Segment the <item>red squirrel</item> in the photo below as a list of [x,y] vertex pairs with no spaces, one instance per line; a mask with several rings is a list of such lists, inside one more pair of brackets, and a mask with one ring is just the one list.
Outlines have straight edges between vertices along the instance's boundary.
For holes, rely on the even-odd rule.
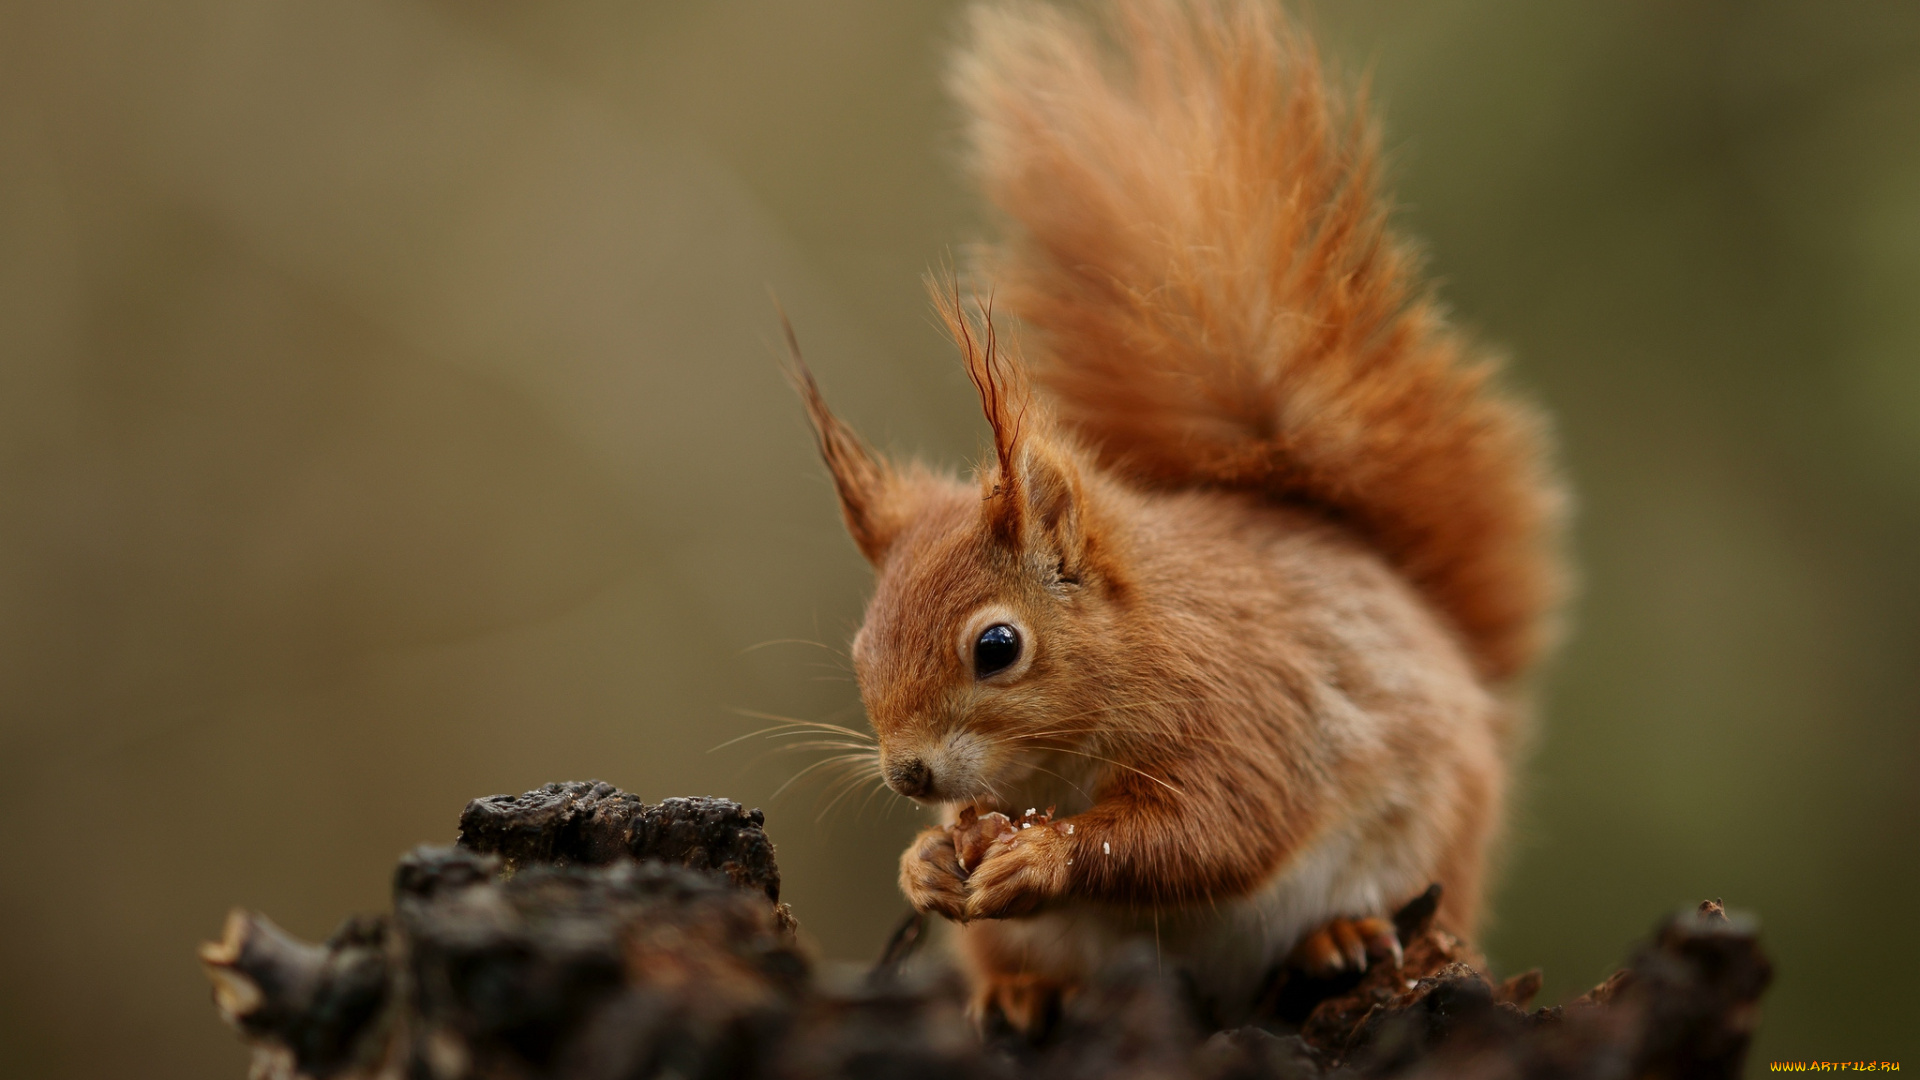
[[[1332,90],[1310,43],[1264,0],[1119,0],[1087,17],[1032,3],[978,7],[950,80],[968,116],[972,164],[1005,229],[978,269],[994,309],[1018,320],[1020,350],[949,292],[939,299],[991,425],[994,451],[970,479],[880,457],[831,412],[795,353],[795,374],[853,539],[877,575],[851,654],[886,785],[948,814],[904,853],[899,882],[915,908],[951,918],[978,1009],[1021,1023],[1082,984],[1116,948],[1147,938],[1223,1018],[1244,1014],[1283,961],[1326,973],[1393,954],[1388,912],[1439,882],[1442,926],[1471,934],[1524,705],[1521,679],[1545,647],[1562,587],[1557,542],[1562,502],[1539,416],[1491,383],[1492,361],[1447,324],[1375,193],[1376,137],[1357,104]],[[979,841],[980,814],[1008,814]]]

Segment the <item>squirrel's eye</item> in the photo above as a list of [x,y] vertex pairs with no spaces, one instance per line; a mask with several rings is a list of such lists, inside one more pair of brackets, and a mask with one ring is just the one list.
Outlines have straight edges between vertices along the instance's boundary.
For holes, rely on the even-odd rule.
[[1021,648],[1019,633],[1011,626],[1006,624],[995,624],[982,631],[974,646],[974,660],[977,677],[985,678],[1005,669],[1019,659]]

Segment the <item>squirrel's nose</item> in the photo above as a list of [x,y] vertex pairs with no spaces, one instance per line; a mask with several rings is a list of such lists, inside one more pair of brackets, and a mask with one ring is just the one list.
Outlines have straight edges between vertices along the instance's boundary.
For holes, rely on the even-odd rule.
[[922,759],[914,757],[890,763],[885,770],[885,779],[888,785],[899,794],[910,797],[924,796],[931,792],[933,785],[932,771]]

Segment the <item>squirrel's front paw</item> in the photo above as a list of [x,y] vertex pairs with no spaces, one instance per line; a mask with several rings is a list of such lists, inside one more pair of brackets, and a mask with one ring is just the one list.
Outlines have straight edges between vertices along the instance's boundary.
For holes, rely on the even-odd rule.
[[951,919],[965,918],[966,886],[951,832],[947,828],[935,826],[922,831],[901,858],[900,884],[904,894],[915,909],[922,912],[938,914]]
[[1062,895],[1067,891],[1072,842],[1056,825],[1047,824],[1026,828],[995,842],[966,880],[965,918],[1005,918],[1025,914],[1046,901]]

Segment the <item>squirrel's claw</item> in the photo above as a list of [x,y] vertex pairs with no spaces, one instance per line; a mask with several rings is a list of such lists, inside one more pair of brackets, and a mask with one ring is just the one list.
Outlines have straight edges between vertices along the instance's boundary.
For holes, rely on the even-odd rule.
[[1391,920],[1378,917],[1352,919],[1341,917],[1331,920],[1301,940],[1289,956],[1289,964],[1310,975],[1325,978],[1351,972],[1365,972],[1375,963],[1390,960],[1397,968],[1403,961],[1402,949]]

